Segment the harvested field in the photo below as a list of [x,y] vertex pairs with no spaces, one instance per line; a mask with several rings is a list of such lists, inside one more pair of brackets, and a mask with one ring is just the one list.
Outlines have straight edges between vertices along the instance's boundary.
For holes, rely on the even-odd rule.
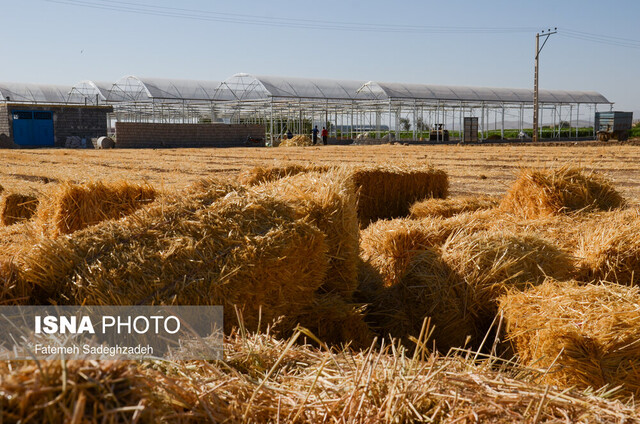
[[[15,150],[4,152],[0,181],[6,193],[30,193],[53,208],[52,196],[66,187],[114,186],[123,180],[133,186],[151,187],[158,195],[137,211],[126,205],[129,200],[105,195],[127,211],[82,222],[86,227],[67,234],[38,231],[41,222],[28,221],[0,227],[0,304],[223,304],[225,308],[225,362],[150,362],[25,362],[6,364],[0,373],[0,402],[9,421],[38,422],[265,422],[478,422],[634,422],[640,420],[640,408],[630,396],[638,396],[635,334],[634,288],[599,283],[600,278],[622,283],[635,282],[639,259],[636,235],[640,228],[640,146],[583,144],[579,145],[367,146],[160,150]],[[504,197],[524,165],[543,175],[567,175],[567,163],[601,175],[623,200],[614,211],[593,199],[617,196],[594,196],[564,183],[518,191],[520,198],[530,198],[555,187],[552,213],[523,213],[482,203],[486,196]],[[414,180],[405,184],[380,171],[357,191],[358,171],[395,169],[440,176],[436,187]],[[583,331],[562,351],[533,349],[532,337],[567,340],[572,330]],[[425,201],[431,209],[419,217],[409,218],[409,207],[422,197],[449,192],[446,199]],[[84,216],[101,205],[97,200],[82,212],[68,212]],[[582,196],[584,206],[574,207],[575,192]],[[546,291],[549,276],[559,281]],[[508,334],[512,350],[502,343]],[[238,329],[238,314],[245,325]]]
[[429,199],[414,203],[410,209],[410,214],[411,218],[417,219],[429,217],[439,217],[448,218],[461,213],[479,210],[491,209],[499,205],[499,198],[495,196],[463,196],[447,199]]

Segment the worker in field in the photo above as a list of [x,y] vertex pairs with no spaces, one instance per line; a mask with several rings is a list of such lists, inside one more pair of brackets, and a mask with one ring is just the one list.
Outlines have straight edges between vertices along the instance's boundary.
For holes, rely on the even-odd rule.
[[288,139],[292,139],[293,137],[293,135],[290,129],[288,129],[286,133]]
[[312,144],[315,145],[317,144],[318,134],[319,130],[317,126],[317,124],[312,130]]
[[324,127],[323,126],[321,133],[322,141],[324,145],[327,145],[328,134],[328,130]]

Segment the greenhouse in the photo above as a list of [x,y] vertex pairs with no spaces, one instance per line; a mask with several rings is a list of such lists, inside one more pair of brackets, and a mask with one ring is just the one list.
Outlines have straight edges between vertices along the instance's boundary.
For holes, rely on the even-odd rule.
[[[277,139],[287,130],[297,133],[308,133],[313,125],[328,126],[332,138],[351,140],[363,134],[370,138],[381,138],[390,131],[389,137],[419,140],[428,129],[446,128],[453,138],[462,138],[467,118],[476,120],[480,140],[488,137],[490,130],[494,137],[509,138],[515,130],[521,133],[531,127],[533,107],[533,89],[523,89],[447,86],[356,80],[344,80],[266,76],[238,73],[222,81],[147,78],[124,76],[113,83],[84,80],[71,87],[36,84],[0,84],[0,103],[62,104],[98,106],[113,105],[114,112],[108,118],[110,122],[203,123],[257,123],[265,125],[265,137],[268,142]],[[592,130],[595,111],[611,109],[613,103],[597,92],[580,91],[540,90],[540,133],[544,138],[575,137],[583,135],[586,128]]]

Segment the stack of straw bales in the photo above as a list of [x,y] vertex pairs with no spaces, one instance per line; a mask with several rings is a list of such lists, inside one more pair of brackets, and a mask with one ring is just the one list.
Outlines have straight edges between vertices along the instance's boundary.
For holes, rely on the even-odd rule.
[[448,218],[461,213],[467,212],[471,212],[479,210],[491,209],[499,205],[499,199],[494,196],[480,195],[476,196],[464,196],[446,199],[429,199],[414,203],[410,209],[410,214],[411,218],[418,219],[429,217],[439,217]]
[[351,175],[359,195],[358,206],[358,214],[361,227],[364,228],[372,222],[382,219],[387,219],[407,216],[411,205],[417,201],[428,198],[445,198],[448,193],[449,182],[446,172],[429,167],[416,168],[406,167],[387,167],[378,166],[372,167],[358,168],[352,171]]
[[430,220],[416,220],[404,218],[389,220],[381,220],[372,224],[362,231],[360,237],[360,252],[361,258],[372,266],[381,274],[385,286],[393,286],[399,282],[413,256],[423,250],[441,245],[448,237],[447,229],[442,219],[435,218]]
[[199,202],[190,200],[153,206],[117,221],[106,221],[63,238],[44,240],[23,259],[22,278],[34,287],[34,297],[41,302],[64,304],[124,305],[133,304],[189,304],[223,305],[225,309],[225,327],[228,331],[237,322],[234,304],[238,307],[248,329],[257,328],[261,313],[263,323],[269,323],[281,316],[294,317],[311,305],[314,293],[323,283],[328,267],[324,234],[304,220],[296,219],[296,213],[291,207],[272,198],[254,193],[250,195],[231,192],[207,207],[198,207]]
[[14,193],[4,193],[0,198],[0,222],[4,225],[9,225],[28,220],[34,215],[38,206],[38,199],[36,196]]
[[442,258],[468,285],[466,304],[473,315],[478,318],[478,324],[481,328],[493,319],[497,310],[497,299],[510,288],[524,289],[533,284],[542,283],[547,276],[562,279],[569,278],[573,270],[573,263],[570,255],[534,233],[521,232],[515,233],[508,232],[486,231],[470,234],[464,231],[459,231],[451,236],[442,247]]
[[307,172],[325,172],[329,170],[329,166],[318,165],[310,164],[306,165],[290,164],[285,164],[287,165],[264,167],[259,166],[242,171],[237,177],[237,181],[241,184],[250,186],[266,182],[274,181],[281,178]]
[[640,284],[640,237],[640,217],[637,210],[632,210],[621,213],[609,213],[596,215],[594,219],[586,222],[582,225],[580,238],[577,246],[575,255],[579,260],[579,271],[578,278],[583,281],[597,281],[604,280],[621,284]]
[[640,288],[609,284],[581,286],[574,282],[558,282],[550,280],[525,292],[512,292],[500,299],[500,308],[504,315],[508,337],[523,364],[537,368],[548,369],[543,375],[544,381],[565,387],[576,386],[581,389],[589,387],[598,389],[608,384],[610,389],[622,384],[622,391],[619,395],[640,395],[640,304]]
[[534,218],[573,211],[586,210],[609,210],[621,207],[624,203],[623,199],[609,180],[596,173],[588,173],[579,168],[564,167],[557,169],[538,170],[526,169],[522,170],[518,178],[501,202],[500,209],[524,218]]
[[46,202],[41,202],[37,212],[37,219],[39,224],[45,232],[54,237],[63,234],[69,234],[105,220],[122,218],[144,205],[153,201],[156,195],[156,190],[148,185],[131,184],[125,181],[109,184],[97,181],[84,184],[78,184],[67,182],[60,184]]
[[290,139],[282,140],[279,147],[291,147],[308,146],[312,146],[312,141],[310,137],[306,135],[296,135]]
[[302,173],[280,179],[274,182],[255,186],[253,192],[282,201],[290,205],[296,217],[318,228],[324,233],[328,251],[329,268],[321,289],[328,293],[337,293],[349,301],[357,287],[358,238],[359,234],[356,207],[356,192],[352,183],[340,169],[321,173]]

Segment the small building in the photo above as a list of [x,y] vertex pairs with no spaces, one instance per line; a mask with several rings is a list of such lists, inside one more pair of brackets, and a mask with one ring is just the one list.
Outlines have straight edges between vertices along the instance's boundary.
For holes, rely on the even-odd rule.
[[85,97],[72,94],[72,87],[50,85],[34,84],[0,83],[0,147],[65,147],[68,137],[77,137],[81,140],[85,140],[86,146],[91,148],[91,139],[107,135],[107,127],[108,115],[113,112],[113,106],[87,105]]

